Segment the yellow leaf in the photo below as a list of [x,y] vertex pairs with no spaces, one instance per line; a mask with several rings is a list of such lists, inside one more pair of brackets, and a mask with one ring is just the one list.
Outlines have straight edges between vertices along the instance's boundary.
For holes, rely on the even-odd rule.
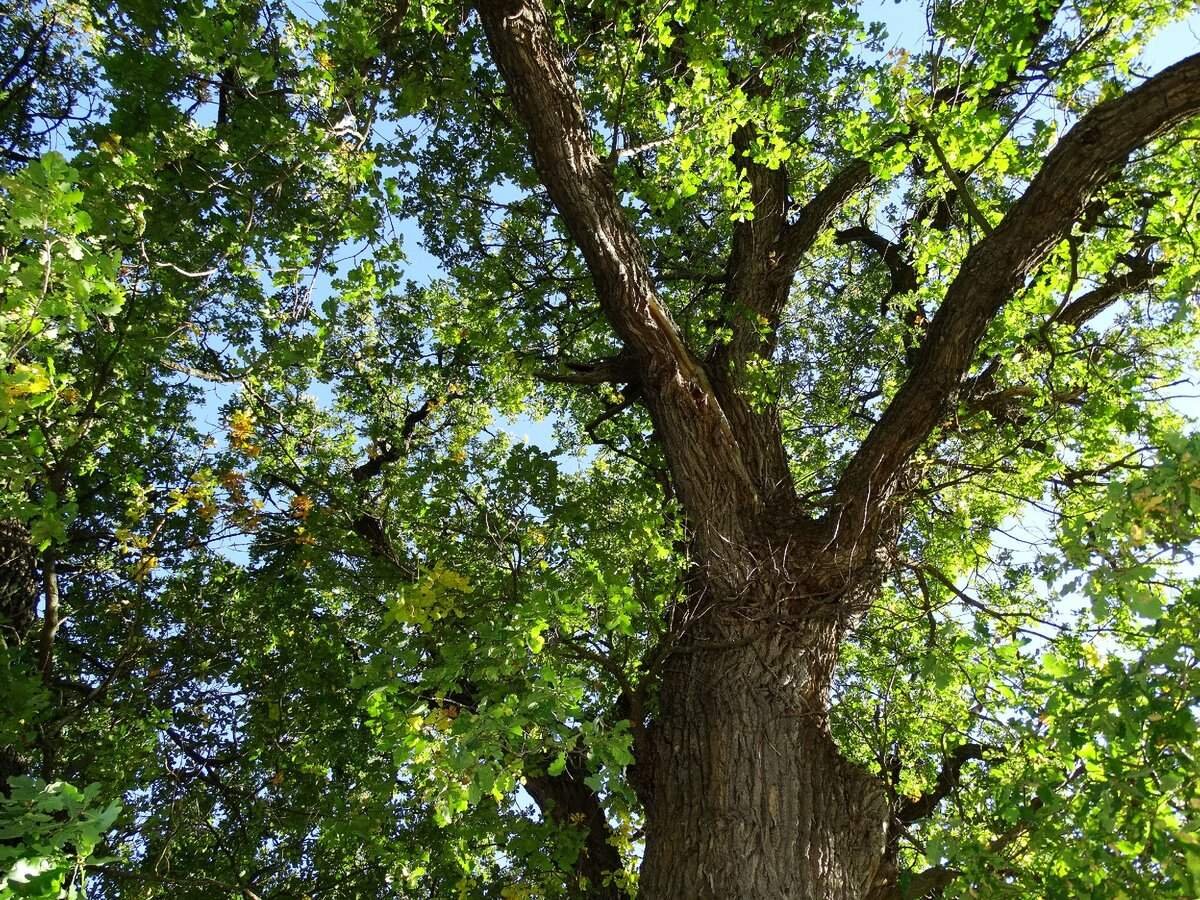
[[40,367],[26,364],[17,364],[14,368],[12,374],[12,381],[5,385],[5,392],[13,399],[23,396],[30,396],[45,393],[52,387],[52,383],[45,370]]
[[292,497],[290,505],[291,514],[296,518],[302,520],[306,520],[314,507],[314,500],[303,494],[298,494]]
[[230,417],[228,427],[231,443],[236,447],[241,448],[248,444],[249,439],[253,432],[253,420],[248,412],[240,410],[233,413]]
[[132,572],[132,576],[135,581],[140,582],[144,581],[158,565],[157,557],[153,555],[148,555],[143,557],[135,564]]

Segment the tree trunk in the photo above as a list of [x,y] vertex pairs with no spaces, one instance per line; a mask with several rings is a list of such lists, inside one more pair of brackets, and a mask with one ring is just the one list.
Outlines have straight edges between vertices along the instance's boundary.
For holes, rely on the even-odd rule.
[[730,900],[863,900],[886,875],[883,865],[889,809],[880,783],[842,758],[827,731],[828,688],[844,623],[836,612],[842,604],[807,599],[803,615],[782,618],[778,613],[794,603],[748,603],[744,597],[721,605],[701,594],[689,606],[702,614],[666,663],[652,737],[653,759],[648,776],[647,842],[638,895],[645,900]]

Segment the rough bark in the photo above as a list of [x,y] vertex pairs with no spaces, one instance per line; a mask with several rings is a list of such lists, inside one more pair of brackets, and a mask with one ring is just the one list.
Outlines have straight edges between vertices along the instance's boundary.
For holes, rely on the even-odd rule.
[[813,614],[781,623],[756,617],[761,610],[778,604],[740,600],[725,604],[701,595],[693,602],[710,610],[665,666],[652,740],[651,799],[647,812],[647,843],[638,896],[651,900],[750,898],[772,900],[860,900],[886,878],[883,865],[889,811],[883,789],[876,779],[843,760],[826,729],[827,693],[843,625],[838,616]]
[[554,40],[545,10],[539,2],[494,0],[477,5],[494,61],[504,77],[513,102],[529,134],[529,145],[535,168],[587,264],[602,311],[636,363],[645,402],[665,451],[680,501],[688,511],[701,544],[712,549],[738,537],[743,529],[746,497],[754,508],[760,501],[733,431],[713,390],[703,363],[690,352],[665,305],[660,301],[642,247],[616,195],[609,172],[594,149],[592,132]]
[[1057,144],[1026,191],[989,235],[971,249],[932,321],[910,375],[848,465],[836,493],[840,532],[868,547],[880,522],[879,514],[889,509],[907,462],[942,419],[990,323],[1038,265],[1069,232],[1091,196],[1139,148],[1200,112],[1200,55],[1194,55],[1166,69],[1122,97],[1103,103],[1086,114]]
[[538,805],[547,820],[574,828],[582,828],[586,832],[583,845],[576,861],[576,873],[582,884],[580,895],[588,900],[618,900],[627,896],[611,876],[622,869],[622,857],[610,841],[612,832],[599,799],[584,780],[589,773],[583,756],[577,752],[568,755],[566,769],[557,775],[543,773],[526,775],[525,787]]
[[[789,222],[787,212],[788,180],[784,168],[774,170],[747,161],[745,168],[755,209],[754,218],[735,226],[723,299],[732,334],[728,343],[719,345],[710,353],[709,366],[715,393],[732,426],[753,481],[766,506],[795,503],[796,497],[783,442],[778,407],[753,408],[742,392],[746,363],[753,357],[772,358],[777,332],[799,263],[847,199],[869,181],[870,167],[862,160],[854,160],[837,173]],[[743,154],[751,137],[747,133],[735,142]]]

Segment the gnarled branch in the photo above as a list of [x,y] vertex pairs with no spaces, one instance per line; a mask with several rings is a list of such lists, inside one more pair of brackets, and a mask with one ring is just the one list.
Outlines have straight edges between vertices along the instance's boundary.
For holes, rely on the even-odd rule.
[[586,830],[586,836],[575,865],[576,873],[586,879],[588,888],[581,896],[590,900],[617,900],[626,896],[613,881],[611,874],[622,870],[622,861],[619,852],[609,841],[612,831],[596,793],[585,781],[588,771],[585,755],[577,750],[566,753],[566,768],[556,776],[543,772],[526,772],[525,788],[539,806],[546,820],[562,827],[580,827]]
[[901,823],[908,824],[924,818],[931,814],[940,802],[959,786],[963,767],[970,761],[983,759],[986,748],[978,743],[966,743],[956,748],[944,759],[934,786],[919,797],[901,804],[896,811],[896,817]]
[[582,385],[596,385],[609,383],[624,384],[636,384],[639,378],[634,358],[627,352],[614,356],[587,362],[562,361],[558,369],[542,369],[534,373],[539,380],[551,383]]
[[619,201],[608,170],[596,152],[591,129],[540,0],[490,0],[476,5],[493,59],[508,87],[514,106],[527,131],[534,166],[587,265],[603,313],[636,362],[643,393],[672,471],[680,500],[691,515],[702,543],[718,544],[735,537],[760,500],[737,441],[701,362],[695,358],[657,293],[641,244]]
[[1098,286],[1062,306],[1051,318],[1051,322],[1078,328],[1096,316],[1122,296],[1145,287],[1152,279],[1166,272],[1168,267],[1165,263],[1150,260],[1144,257],[1127,257],[1121,259],[1129,271],[1108,278]]
[[1040,172],[992,233],[972,248],[933,319],[909,377],[849,463],[835,494],[843,536],[854,542],[882,525],[906,463],[942,419],[990,322],[1082,214],[1088,200],[1137,149],[1200,112],[1200,55],[1195,55],[1163,71],[1120,98],[1099,105],[1083,117],[1050,152]]

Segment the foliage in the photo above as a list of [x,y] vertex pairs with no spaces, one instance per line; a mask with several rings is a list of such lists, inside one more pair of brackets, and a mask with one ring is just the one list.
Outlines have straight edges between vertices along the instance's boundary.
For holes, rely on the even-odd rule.
[[[83,896],[126,897],[554,897],[633,894],[645,838],[636,753],[695,572],[692,533],[656,423],[600,304],[586,259],[539,177],[477,14],[455,2],[326,2],[319,11],[271,0],[22,4],[0,27],[0,58],[36,47],[0,97],[0,518],[20,521],[61,595],[61,612],[0,655],[1,748],[50,781],[17,775],[0,801],[0,896]],[[880,778],[902,825],[893,838],[902,889],[928,869],[947,873],[943,897],[1186,897],[1200,895],[1195,540],[1200,516],[1200,437],[1176,401],[1197,365],[1196,120],[1135,151],[993,318],[944,418],[915,454],[905,514],[878,574],[878,599],[841,645],[829,726],[843,754]],[[854,3],[602,2],[551,4],[551,18],[606,170],[638,235],[659,295],[697,359],[720,359],[748,333],[754,348],[735,367],[750,410],[774,410],[796,492],[819,511],[901,385],[962,262],[1008,214],[1072,123],[1140,81],[1147,42],[1189,10],[1167,0],[930,2],[927,41],[902,50]],[[729,305],[730,251],[769,218],[753,178],[786,175],[785,219],[856,161],[864,174],[813,239],[779,317]],[[588,786],[620,865],[591,883],[586,815],[539,804],[556,779]]]
[[6,842],[0,849],[0,860],[6,872],[5,879],[0,885],[0,898],[49,898],[86,896],[85,867],[104,861],[94,853],[104,834],[118,817],[122,807],[114,801],[102,809],[95,804],[100,785],[93,784],[83,791],[61,782],[48,784],[38,779],[20,776],[10,780],[11,795],[0,799],[0,835]]

